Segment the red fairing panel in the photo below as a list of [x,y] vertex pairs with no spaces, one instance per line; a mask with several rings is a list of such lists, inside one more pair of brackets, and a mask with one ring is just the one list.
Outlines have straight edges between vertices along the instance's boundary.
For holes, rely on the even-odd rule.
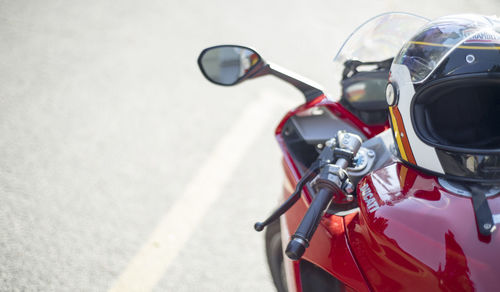
[[[500,230],[496,230],[491,237],[479,236],[471,199],[453,194],[440,186],[436,178],[422,173],[398,163],[386,167],[376,171],[364,178],[358,185],[360,212],[346,227],[352,250],[372,289],[376,291],[401,291],[405,290],[420,291],[440,290],[445,291],[498,291],[500,286]],[[500,196],[487,198],[493,214],[500,214]]]
[[[310,245],[303,257],[334,276],[346,285],[346,291],[370,291],[365,280],[353,257],[347,241],[344,218],[336,216],[330,216],[323,219],[311,241]],[[283,200],[289,197],[300,178],[299,172],[285,144],[281,135],[284,124],[294,115],[314,107],[325,106],[337,117],[361,130],[366,137],[370,138],[388,128],[389,124],[369,126],[365,124],[338,103],[330,101],[323,95],[308,103],[304,104],[289,112],[285,116],[276,128],[276,138],[283,152],[283,164],[286,176]],[[310,195],[306,192],[306,196],[299,200],[282,218],[282,241],[285,247],[305,214],[310,203]],[[289,290],[295,292],[302,292],[298,261],[291,261],[284,255]]]
[[[369,291],[366,285],[366,283],[355,262],[348,245],[344,227],[344,218],[337,216],[331,216],[323,218],[310,243],[309,247],[302,258],[313,263],[328,272],[347,285],[353,288],[357,291]],[[309,203],[303,196],[284,216],[286,224],[286,230],[292,233],[296,230],[307,210]],[[292,173],[284,160],[284,166],[286,175],[285,190],[284,197],[287,198],[292,193],[296,183]],[[297,288],[297,292],[301,292],[300,283],[300,277],[298,273],[298,262],[292,262],[285,256],[286,263],[293,266],[289,268],[294,271],[294,281]],[[290,239],[291,234],[284,235],[283,242],[285,246]]]

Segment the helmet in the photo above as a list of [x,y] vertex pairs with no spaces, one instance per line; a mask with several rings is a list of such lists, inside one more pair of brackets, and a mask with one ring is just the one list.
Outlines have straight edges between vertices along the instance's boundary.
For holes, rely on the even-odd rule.
[[405,44],[394,60],[390,70],[389,82],[386,89],[386,96],[389,107],[391,124],[400,157],[403,161],[433,173],[456,179],[474,181],[500,181],[500,18],[475,15],[456,15],[439,18],[427,24],[410,40]]

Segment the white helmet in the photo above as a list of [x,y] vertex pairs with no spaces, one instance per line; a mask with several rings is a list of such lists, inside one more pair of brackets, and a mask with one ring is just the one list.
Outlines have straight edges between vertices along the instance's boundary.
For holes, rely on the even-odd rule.
[[391,118],[391,123],[401,160],[433,173],[462,180],[479,181],[500,181],[500,19],[476,15],[458,15],[440,18],[427,24],[409,41],[403,47],[391,65],[389,83],[385,90]]

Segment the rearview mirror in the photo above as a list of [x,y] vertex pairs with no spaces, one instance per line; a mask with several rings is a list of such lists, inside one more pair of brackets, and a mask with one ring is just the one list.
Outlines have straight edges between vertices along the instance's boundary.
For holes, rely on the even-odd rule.
[[203,50],[198,58],[198,64],[204,76],[210,81],[219,85],[230,86],[241,82],[244,80],[267,75],[272,75],[290,84],[302,92],[308,103],[320,97],[325,98],[324,94],[321,88],[311,81],[270,63],[265,62],[258,53],[247,47],[235,45],[220,45],[218,46],[210,47]]
[[247,78],[250,77],[262,67],[263,62],[260,56],[253,50],[246,47],[234,45],[223,45],[208,48],[202,51],[198,59],[198,64],[204,76],[210,81],[217,84],[227,86],[234,85]]

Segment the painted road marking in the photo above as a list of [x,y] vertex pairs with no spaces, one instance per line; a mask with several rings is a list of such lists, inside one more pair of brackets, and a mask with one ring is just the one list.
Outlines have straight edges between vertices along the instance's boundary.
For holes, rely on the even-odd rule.
[[188,185],[185,191],[174,205],[160,221],[148,239],[109,290],[109,292],[140,291],[151,291],[161,279],[168,267],[189,238],[194,230],[199,224],[204,215],[221,194],[223,187],[229,180],[251,145],[259,136],[277,103],[281,105],[288,103],[278,96],[271,96],[263,94],[245,110],[240,118],[220,141]]

